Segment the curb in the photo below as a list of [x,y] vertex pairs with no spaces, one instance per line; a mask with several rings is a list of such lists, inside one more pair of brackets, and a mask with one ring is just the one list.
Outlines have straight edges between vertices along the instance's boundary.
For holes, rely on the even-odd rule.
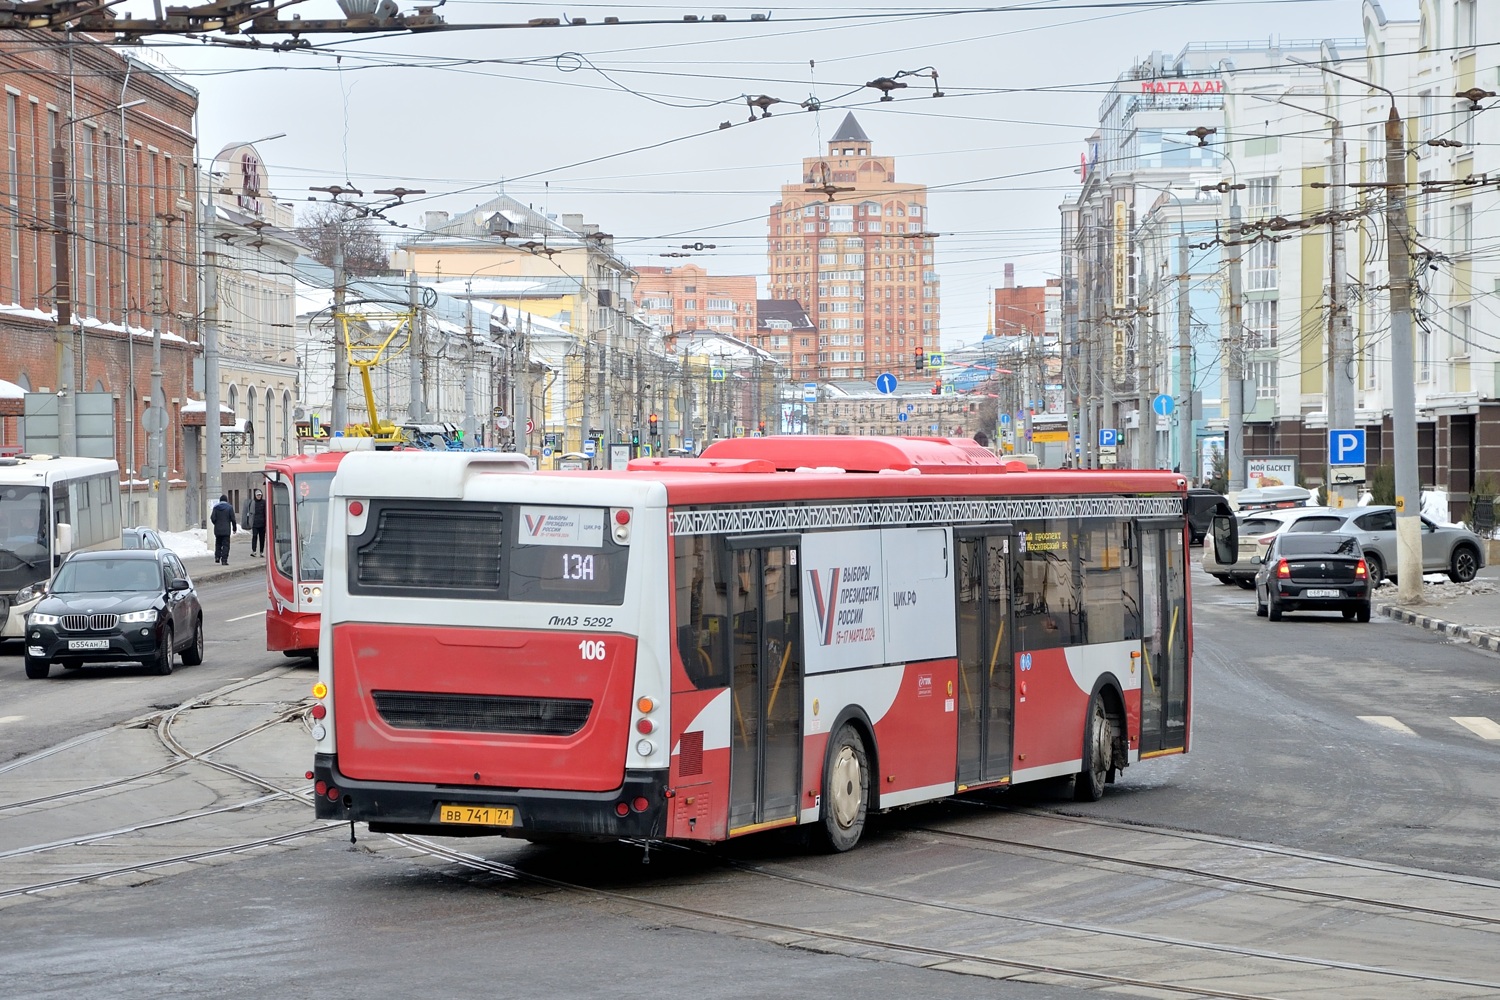
[[[223,567],[217,572],[202,572],[194,571],[194,567],[183,561],[196,583],[211,583],[216,581],[235,578],[259,573],[263,575],[266,571],[264,563],[247,561],[242,565]],[[209,567],[202,567],[205,571]]]
[[1378,605],[1376,609],[1377,613],[1395,620],[1416,625],[1426,630],[1462,639],[1469,643],[1490,651],[1500,652],[1500,635],[1480,630],[1470,626],[1452,623],[1426,615],[1419,614],[1408,609],[1394,605]]

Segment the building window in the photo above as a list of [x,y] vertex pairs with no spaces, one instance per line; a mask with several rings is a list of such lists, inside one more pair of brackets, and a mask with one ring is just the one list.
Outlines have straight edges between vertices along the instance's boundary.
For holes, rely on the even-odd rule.
[[8,291],[11,297],[10,302],[20,304],[20,270],[21,256],[19,214],[19,166],[18,161],[19,95],[7,93],[7,167],[6,198],[10,216],[10,261]]
[[1454,257],[1462,260],[1467,258],[1472,249],[1472,206],[1468,204],[1459,204],[1454,207],[1452,213],[1453,226],[1452,239],[1452,250]]
[[1246,255],[1248,272],[1247,279],[1247,289],[1252,290],[1268,290],[1277,288],[1279,255],[1278,244],[1267,240],[1261,240],[1251,245]]
[[1248,366],[1251,379],[1255,383],[1257,399],[1275,399],[1278,394],[1278,362],[1274,360],[1253,362]]
[[1467,358],[1470,353],[1471,327],[1471,307],[1467,305],[1455,308],[1452,312],[1450,358]]
[[1277,348],[1278,310],[1278,299],[1251,301],[1244,303],[1245,348],[1249,350],[1265,350]]
[[1477,34],[1476,28],[1477,18],[1477,0],[1455,0],[1455,44],[1460,47],[1471,47],[1476,44]]
[[1251,215],[1255,217],[1277,216],[1279,207],[1278,177],[1251,178],[1247,184],[1247,192]]

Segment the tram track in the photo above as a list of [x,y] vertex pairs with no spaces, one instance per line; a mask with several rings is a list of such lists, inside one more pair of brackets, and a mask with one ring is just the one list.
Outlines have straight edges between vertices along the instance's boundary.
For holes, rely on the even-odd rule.
[[[186,775],[185,764],[198,764],[258,788],[260,795],[173,815],[156,816],[110,829],[0,851],[0,861],[7,862],[97,845],[104,842],[253,810],[269,803],[287,800],[307,802],[312,787],[296,789],[241,767],[213,759],[212,755],[247,739],[300,719],[305,727],[306,700],[226,703],[219,701],[230,692],[267,679],[265,674],[246,682],[186,701],[176,706],[68,741],[13,763],[12,767],[40,760],[128,729],[150,729],[159,745],[172,757],[166,763],[128,776],[17,801],[0,804],[0,813],[19,819],[14,812],[26,806],[69,802],[109,788],[122,788],[128,793],[143,780],[177,770]],[[190,852],[144,858],[136,862],[116,863],[85,871],[70,871],[66,860],[56,863],[67,873],[56,877],[0,888],[0,900],[42,893],[50,889],[105,880],[267,847],[342,827],[338,822],[239,840],[233,843]],[[271,716],[198,750],[187,745],[173,728],[189,710],[208,708],[242,709],[261,705],[273,709]],[[127,843],[126,851],[152,850],[149,843]]]
[[[1129,869],[1195,879],[1218,884],[1232,884],[1254,889],[1327,901],[1361,904],[1386,910],[1500,927],[1500,917],[1464,911],[1448,910],[1368,896],[1314,889],[1181,865],[1175,865],[1051,846],[1010,838],[1002,838],[926,826],[903,827],[906,831],[968,843],[975,843],[1081,860],[1104,870]],[[1490,889],[1500,891],[1500,883],[1462,876],[1447,876],[1349,859],[1336,859],[1276,848],[1267,848],[1264,853],[1341,866],[1406,878],[1413,877],[1450,884]],[[1246,849],[1261,852],[1259,845],[1244,845]],[[1155,832],[1129,827],[1136,832]]]
[[[1097,985],[1150,990],[1163,995],[1224,998],[1235,1000],[1277,1000],[1280,994],[1242,991],[1113,973],[1084,965],[1032,960],[848,932],[669,901],[641,893],[584,885],[528,871],[518,866],[441,845],[414,835],[388,835],[389,839],[418,854],[504,878],[635,907],[643,906],[683,916],[718,921],[755,931],[772,933],[781,942],[791,933],[832,946],[852,946],[1009,973],[1005,978],[1029,975],[1056,976]],[[1158,954],[1171,951],[1176,964],[1199,968],[1206,961],[1230,959],[1251,964],[1242,979],[1296,974],[1296,970],[1334,971],[1378,982],[1381,989],[1393,983],[1449,987],[1465,990],[1500,991],[1500,982],[1214,942],[1002,910],[942,900],[923,899],[881,888],[845,884],[722,857],[710,849],[673,845],[694,854],[710,856],[725,867],[762,878],[916,910],[933,911],[1082,936],[1094,940],[1106,939],[1154,947]],[[1231,970],[1212,974],[1219,981],[1235,976]]]

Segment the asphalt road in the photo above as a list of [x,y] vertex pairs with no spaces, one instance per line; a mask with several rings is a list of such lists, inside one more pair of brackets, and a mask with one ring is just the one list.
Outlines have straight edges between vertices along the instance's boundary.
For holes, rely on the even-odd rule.
[[[1132,767],[1098,804],[1076,805],[1058,785],[881,817],[852,856],[808,856],[787,838],[761,837],[706,853],[658,849],[647,866],[638,847],[545,850],[514,841],[444,841],[425,847],[335,827],[262,847],[0,900],[0,979],[9,995],[87,997],[196,996],[234,991],[278,996],[492,994],[581,997],[664,990],[716,998],[880,992],[909,997],[1002,997],[1026,1000],[1128,995],[1123,983],[1047,976],[1024,966],[1026,957],[1074,968],[1085,951],[1100,969],[1146,975],[1169,967],[1248,996],[1500,996],[1484,974],[1500,944],[1500,868],[1493,850],[1500,741],[1483,739],[1454,718],[1500,719],[1500,656],[1398,623],[1295,615],[1276,625],[1255,617],[1252,595],[1194,576],[1197,644],[1193,752]],[[164,676],[88,670],[41,682],[24,680],[18,650],[0,656],[0,763],[220,689],[234,688],[177,719],[174,740],[199,751],[230,734],[251,734],[212,757],[269,781],[265,787],[169,752],[148,733],[124,729],[51,759],[49,769],[0,771],[0,892],[76,872],[308,831],[312,810],[296,795],[306,742],[293,713],[314,675],[262,650],[262,582],[249,576],[202,587],[209,637],[206,664]],[[1414,919],[1380,906],[1226,887],[1247,873],[1276,885],[1333,887],[1428,908]],[[25,797],[130,779],[154,767],[164,770],[147,780],[38,806]],[[130,827],[123,835],[29,856],[26,846]],[[1168,958],[1175,941],[1214,939],[1214,961]],[[1298,954],[1335,955],[1352,969],[1306,971]],[[159,829],[134,830],[154,816],[209,815]],[[1185,867],[1151,875],[1149,858]],[[1478,915],[1476,921],[1433,916],[1439,910]],[[1381,965],[1401,966],[1395,987]],[[1250,943],[1278,963],[1239,950]],[[1129,995],[1186,995],[1134,988]]]

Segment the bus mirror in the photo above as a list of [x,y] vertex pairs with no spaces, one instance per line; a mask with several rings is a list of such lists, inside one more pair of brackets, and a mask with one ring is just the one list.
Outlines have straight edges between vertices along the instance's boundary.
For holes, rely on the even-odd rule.
[[56,550],[58,554],[66,554],[72,551],[73,545],[73,534],[71,524],[65,522],[61,522],[56,525]]
[[1217,514],[1212,518],[1211,531],[1214,547],[1215,560],[1222,566],[1232,565],[1237,562],[1238,552],[1238,528],[1236,520],[1232,515]]

